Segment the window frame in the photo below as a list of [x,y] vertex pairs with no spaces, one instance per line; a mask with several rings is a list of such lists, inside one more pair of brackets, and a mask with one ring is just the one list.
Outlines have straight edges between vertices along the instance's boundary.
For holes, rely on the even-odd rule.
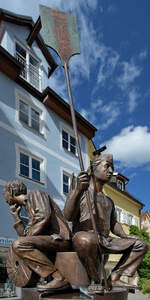
[[116,179],[116,185],[119,190],[124,191],[125,187],[125,186],[123,181],[117,178]]
[[[16,90],[16,121],[21,124],[25,127],[29,129],[36,134],[40,135],[45,136],[45,125],[44,127],[45,119],[45,114],[43,110],[36,104],[35,103],[34,101],[29,99],[28,97],[18,90]],[[26,105],[27,105],[28,109],[28,124],[22,120],[20,118],[20,102],[21,102]],[[39,114],[39,131],[32,127],[32,110],[33,110]]]
[[[121,223],[122,211],[123,211],[120,207],[116,206],[115,207],[115,208],[117,219],[118,222]],[[119,219],[118,216],[118,212],[119,214]]]
[[[64,170],[62,172],[62,194],[66,196],[68,195],[70,187],[71,174],[68,172]],[[64,192],[64,183],[65,185],[64,180],[64,175],[68,177],[68,192]]]
[[130,226],[133,224],[133,215],[130,213],[128,212],[126,213],[127,217],[127,225]]
[[70,188],[72,174],[74,174],[75,177],[77,177],[77,175],[74,171],[74,170],[67,169],[63,167],[61,167],[60,170],[61,186],[61,194],[64,198],[65,197],[69,194],[68,193],[64,193],[63,188],[63,174],[69,176],[69,182],[68,189],[69,187],[68,192]]
[[[36,89],[41,92],[42,90],[42,65],[41,61],[31,50],[31,48],[29,49],[22,44],[21,42],[16,39],[15,38],[14,45],[14,55],[18,61],[17,56],[16,45],[18,44],[26,53],[26,58],[20,55],[22,59],[23,60],[25,61],[25,65],[23,71],[27,74],[24,76],[20,74],[20,78],[21,77],[34,87]],[[34,67],[31,63],[30,60],[30,55],[38,64],[38,69],[37,67],[38,73],[38,78],[39,85],[38,89],[31,81],[30,74],[30,69],[31,65]]]
[[[40,155],[40,154],[29,150],[23,147],[22,145],[16,144],[16,176],[20,178],[20,177],[25,179],[26,180],[34,182],[41,185],[41,184],[45,186],[46,187],[45,169],[46,165],[46,159]],[[21,174],[20,169],[21,162],[20,161],[20,153],[21,153],[29,157],[29,176],[28,176]],[[32,165],[32,159],[34,159],[40,162],[40,180],[37,180],[33,178],[32,173],[33,168]]]
[[137,216],[133,216],[132,221],[132,225],[137,226],[138,228],[139,222],[138,217]]
[[[76,140],[74,134],[64,127],[62,127],[61,132],[61,148],[68,153],[72,154],[74,157],[78,157],[77,151],[77,147]],[[68,141],[64,139],[63,138],[63,132],[67,134],[68,136]],[[63,141],[66,141],[68,144],[68,149],[63,146]],[[75,146],[71,143],[71,139],[72,137],[75,141]],[[75,154],[72,150],[71,152],[71,147],[74,147],[75,149]]]
[[[121,221],[119,221],[123,224],[125,224],[129,226],[133,225],[138,226],[138,217],[127,211],[122,210],[121,215]],[[137,225],[134,224],[136,223]]]

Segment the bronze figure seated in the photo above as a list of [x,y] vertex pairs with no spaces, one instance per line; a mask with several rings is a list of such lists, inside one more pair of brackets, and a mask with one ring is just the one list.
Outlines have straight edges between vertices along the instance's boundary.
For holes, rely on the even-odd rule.
[[[19,236],[13,243],[8,255],[7,268],[9,276],[17,286],[24,286],[31,285],[36,282],[37,282],[40,277],[45,278],[49,277],[52,280],[44,286],[44,290],[54,290],[67,288],[69,284],[66,280],[55,267],[55,258],[56,252],[63,251],[69,251],[71,246],[70,239],[70,231],[67,223],[61,211],[54,201],[50,197],[49,195],[42,191],[37,190],[27,193],[27,188],[22,182],[15,180],[7,182],[4,188],[4,196],[9,206],[14,219],[14,227]],[[20,211],[22,206],[24,206],[29,216],[29,222],[27,226],[25,226],[20,216]],[[39,290],[43,290],[43,285],[39,284],[37,286]]]
[[[70,193],[66,202],[64,210],[64,215],[68,221],[72,221],[73,227],[73,232],[72,245],[86,269],[87,273],[92,284],[89,288],[89,290],[94,290],[96,285],[100,282],[100,275],[99,268],[100,262],[102,263],[102,257],[105,253],[106,260],[109,253],[118,254],[122,254],[122,257],[113,270],[110,276],[107,280],[108,288],[112,288],[114,286],[121,286],[127,288],[131,288],[132,286],[120,280],[121,275],[132,277],[136,271],[148,249],[147,243],[135,236],[130,235],[126,235],[121,224],[117,221],[114,202],[102,192],[103,185],[109,181],[113,173],[114,168],[112,155],[108,154],[106,155],[101,155],[93,160],[87,172],[81,172],[77,179],[77,184]],[[96,226],[96,230],[98,235],[98,243],[92,224],[85,192],[87,189],[90,196],[92,211]],[[109,235],[110,231],[120,238],[116,238]],[[101,251],[101,258],[99,255],[99,248]]]

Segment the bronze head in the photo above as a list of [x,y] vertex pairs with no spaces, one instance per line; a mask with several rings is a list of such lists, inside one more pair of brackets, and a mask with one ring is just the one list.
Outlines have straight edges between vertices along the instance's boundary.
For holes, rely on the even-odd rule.
[[90,168],[89,166],[88,172],[89,176],[93,176],[93,175],[104,182],[108,182],[113,173],[114,168],[113,163],[113,156],[110,154],[103,154],[105,155],[100,155],[91,161]]
[[13,180],[9,181],[5,184],[3,192],[5,198],[8,204],[11,205],[17,202],[16,199],[16,197],[22,195],[26,195],[27,193],[27,188],[23,182],[16,180]]

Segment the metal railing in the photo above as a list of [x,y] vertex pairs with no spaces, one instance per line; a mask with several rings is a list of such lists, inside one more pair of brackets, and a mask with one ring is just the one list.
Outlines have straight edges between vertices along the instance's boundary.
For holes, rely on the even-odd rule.
[[39,71],[40,71],[38,67],[36,67],[31,64],[27,64],[26,59],[21,56],[17,51],[16,53],[16,59],[23,65],[23,69],[20,75],[23,78],[28,81],[31,85],[35,87],[36,89],[41,90],[41,77],[39,73]]

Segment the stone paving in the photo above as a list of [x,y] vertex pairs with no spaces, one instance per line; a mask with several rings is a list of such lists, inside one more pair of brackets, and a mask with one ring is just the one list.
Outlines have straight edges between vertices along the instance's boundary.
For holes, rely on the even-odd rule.
[[128,295],[128,300],[150,300],[150,295],[143,295],[143,294],[139,292],[134,294],[130,293]]

